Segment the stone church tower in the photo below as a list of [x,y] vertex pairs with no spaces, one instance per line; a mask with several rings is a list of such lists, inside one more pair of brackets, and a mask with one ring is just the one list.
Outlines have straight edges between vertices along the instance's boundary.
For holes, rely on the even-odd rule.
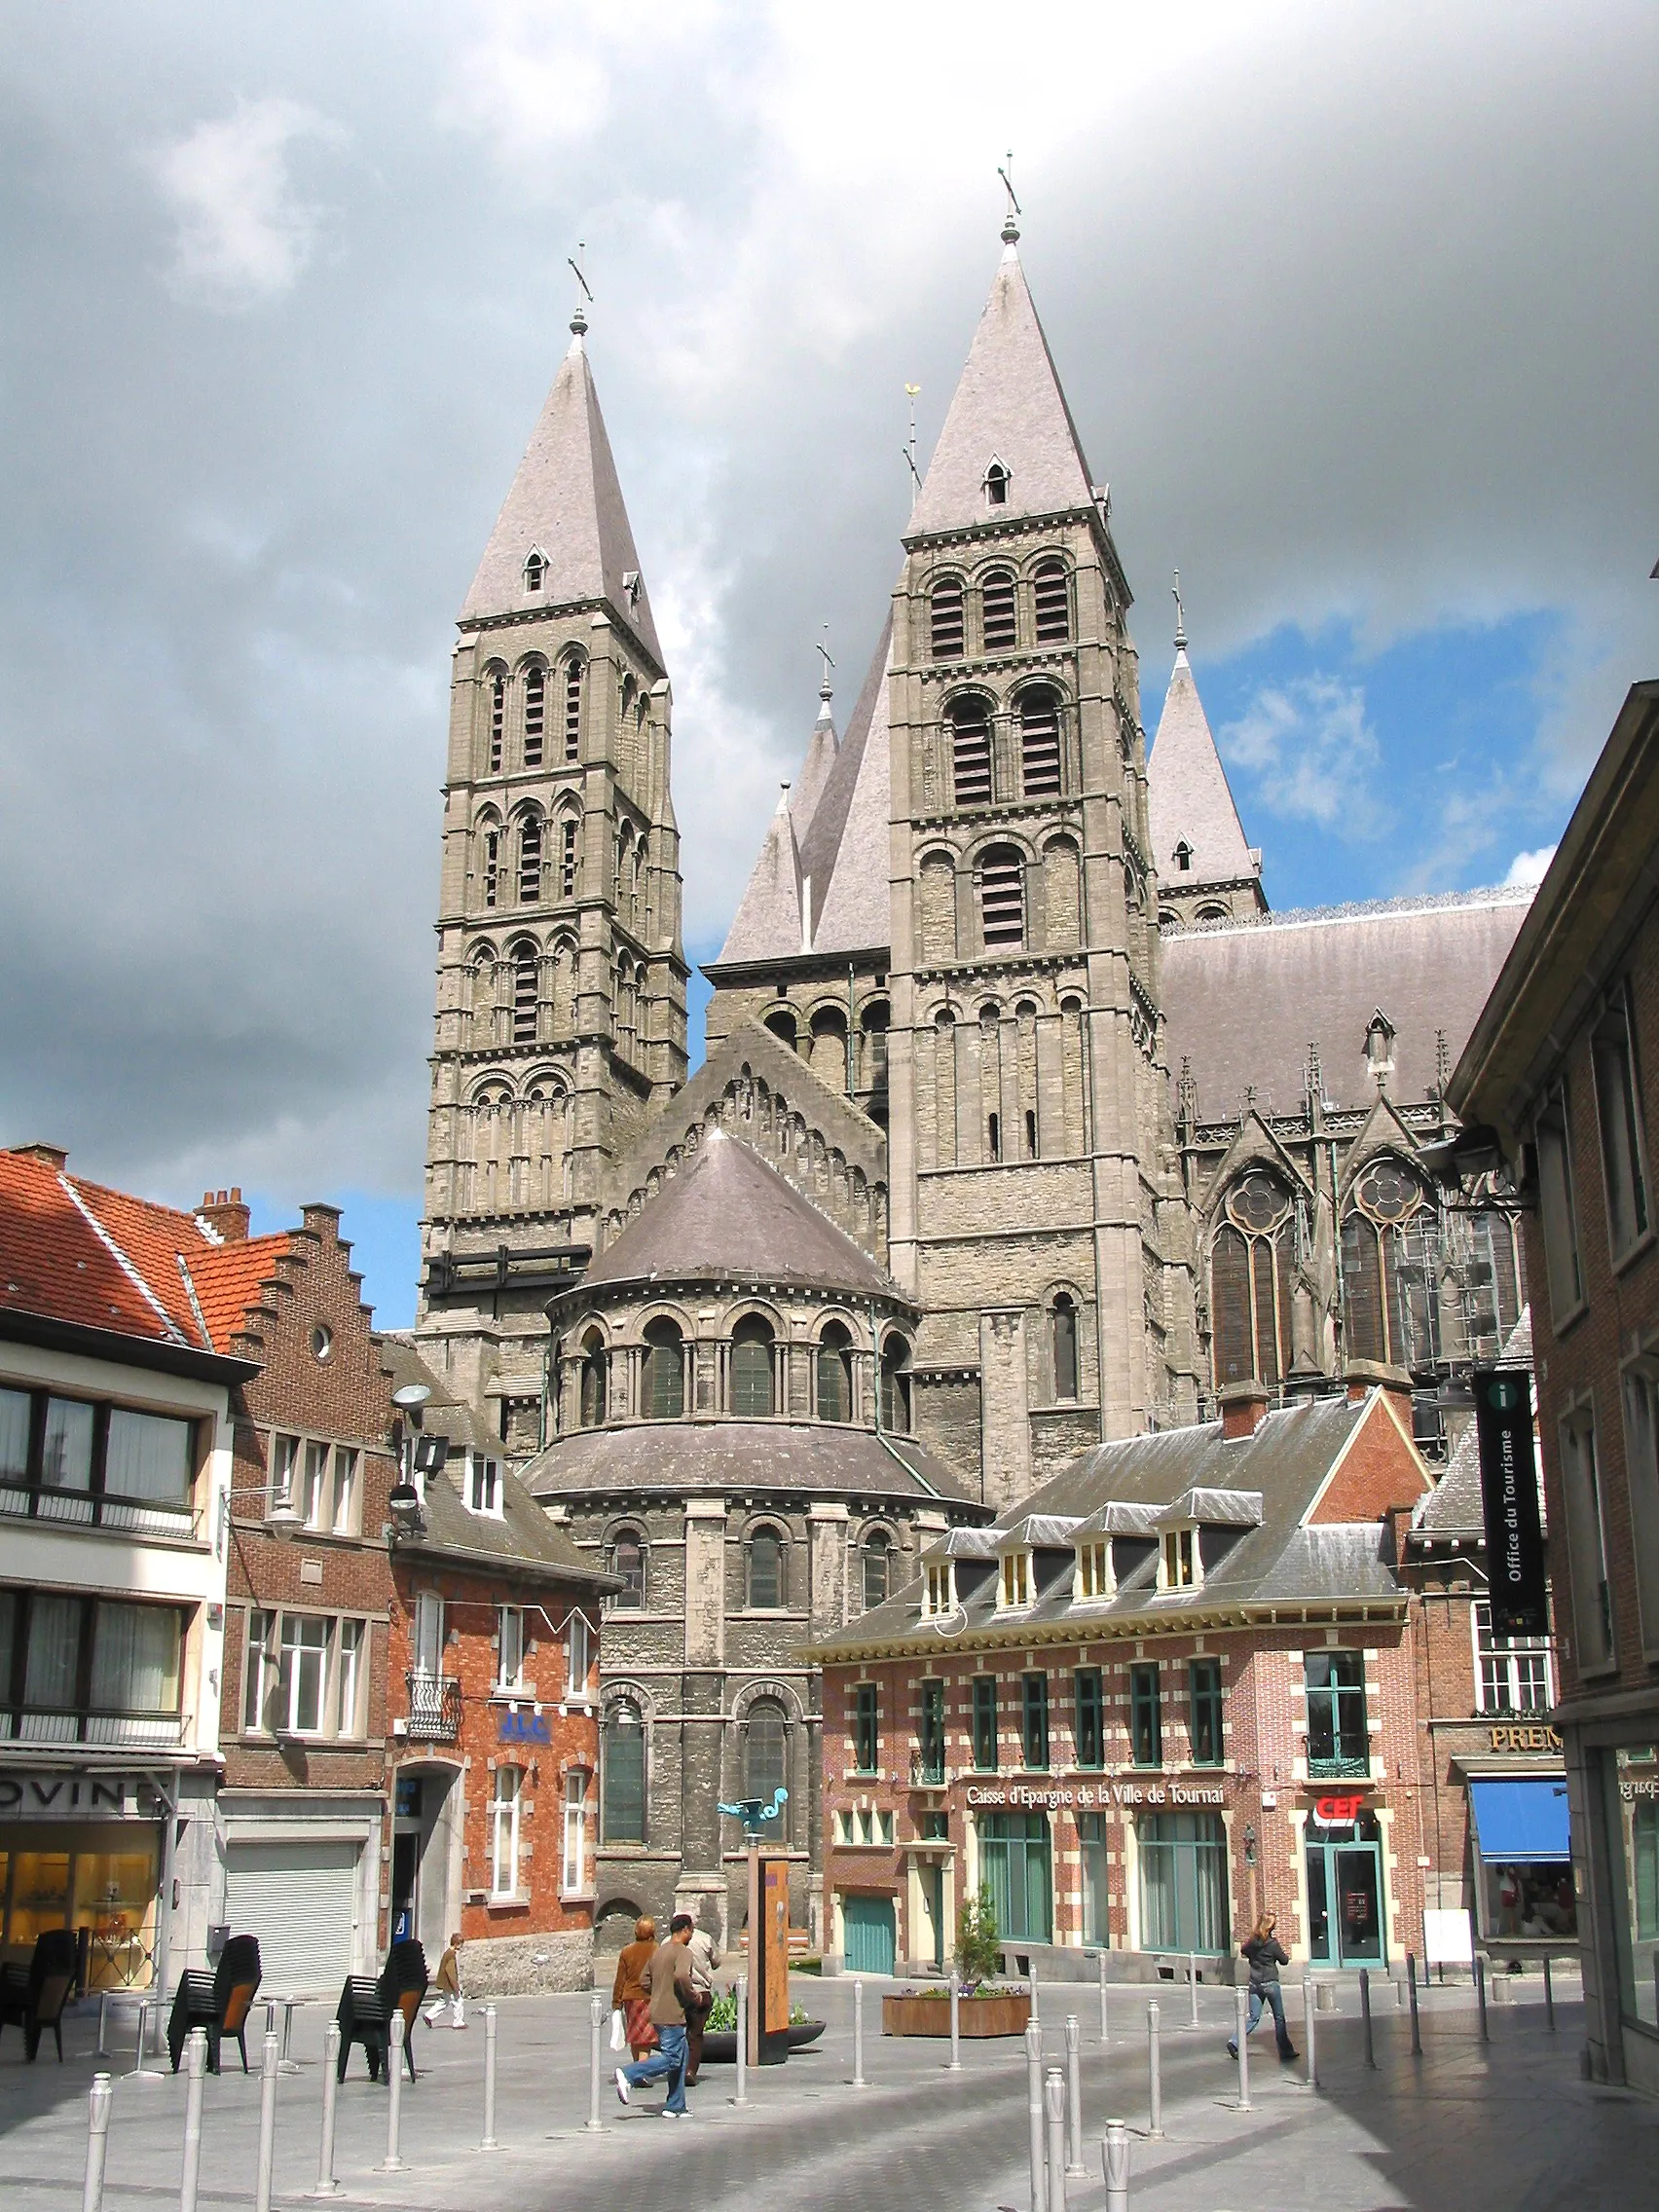
[[438,927],[437,988],[419,1330],[423,1351],[461,1397],[498,1405],[501,1432],[514,1451],[534,1451],[541,1439],[549,1295],[586,1262],[609,1170],[686,1077],[686,1024],[678,836],[670,791],[670,686],[584,344],[585,319],[577,313],[571,342],[464,601],[455,651]]

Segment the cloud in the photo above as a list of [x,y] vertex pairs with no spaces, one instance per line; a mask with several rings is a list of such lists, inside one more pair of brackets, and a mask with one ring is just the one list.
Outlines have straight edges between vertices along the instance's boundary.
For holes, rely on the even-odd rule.
[[1350,840],[1373,835],[1388,817],[1372,782],[1381,756],[1376,734],[1367,723],[1364,690],[1321,674],[1260,689],[1246,713],[1221,729],[1219,744],[1228,761],[1248,770],[1254,778],[1256,804],[1287,819],[1310,821]]
[[206,121],[152,157],[153,175],[177,224],[168,282],[179,296],[228,313],[241,310],[292,289],[312,258],[325,220],[325,209],[297,198],[290,173],[290,149],[306,141],[341,146],[349,134],[325,116],[289,98],[272,97],[253,102],[240,100],[224,120]]
[[1503,879],[1504,888],[1532,886],[1541,882],[1556,853],[1557,845],[1552,845],[1533,851],[1517,853]]

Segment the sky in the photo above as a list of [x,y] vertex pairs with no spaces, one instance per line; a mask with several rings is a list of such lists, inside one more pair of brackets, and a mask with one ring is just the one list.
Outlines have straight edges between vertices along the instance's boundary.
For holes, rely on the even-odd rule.
[[1167,682],[1177,567],[1196,674],[1274,907],[1468,887],[1540,873],[1630,682],[1659,673],[1659,455],[1652,362],[1659,357],[1659,13],[1643,0],[1309,4],[1302,0],[1004,5],[448,4],[62,5],[0,19],[0,1142],[58,1141],[77,1171],[178,1203],[238,1182],[270,1227],[316,1197],[342,1203],[381,1320],[406,1326],[414,1309],[448,666],[456,614],[567,339],[578,240],[594,294],[588,346],[671,672],[689,957],[713,957],[815,711],[825,623],[844,716],[876,640],[906,517],[907,382],[925,464],[995,268],[1010,149],[1028,277],[1128,571],[1149,732]]

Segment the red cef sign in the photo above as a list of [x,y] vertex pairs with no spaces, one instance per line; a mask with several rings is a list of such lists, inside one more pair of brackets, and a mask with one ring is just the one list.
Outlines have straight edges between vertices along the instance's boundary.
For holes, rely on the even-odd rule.
[[1363,1794],[1328,1794],[1315,1800],[1311,1816],[1313,1823],[1322,1827],[1350,1826],[1359,1817],[1365,1802]]

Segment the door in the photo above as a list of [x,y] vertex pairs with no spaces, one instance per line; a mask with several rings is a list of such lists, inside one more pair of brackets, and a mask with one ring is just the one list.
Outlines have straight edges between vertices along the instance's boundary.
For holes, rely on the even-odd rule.
[[1329,1841],[1310,1833],[1306,1849],[1310,1958],[1316,1962],[1338,1966],[1382,1965],[1385,1961],[1380,1843],[1355,1838],[1368,1823],[1356,1823],[1345,1840]]
[[848,1972],[892,1975],[896,1960],[896,1933],[894,1907],[891,1898],[850,1894],[842,1900],[846,1947],[845,1962]]
[[228,1853],[226,1917],[233,1934],[253,1934],[260,1943],[262,1987],[268,1995],[335,1994],[353,1967],[359,1847],[351,1842],[231,1843]]
[[394,1834],[391,1888],[391,1940],[406,1940],[415,1936],[421,1849],[421,1837],[417,1830],[401,1828]]

